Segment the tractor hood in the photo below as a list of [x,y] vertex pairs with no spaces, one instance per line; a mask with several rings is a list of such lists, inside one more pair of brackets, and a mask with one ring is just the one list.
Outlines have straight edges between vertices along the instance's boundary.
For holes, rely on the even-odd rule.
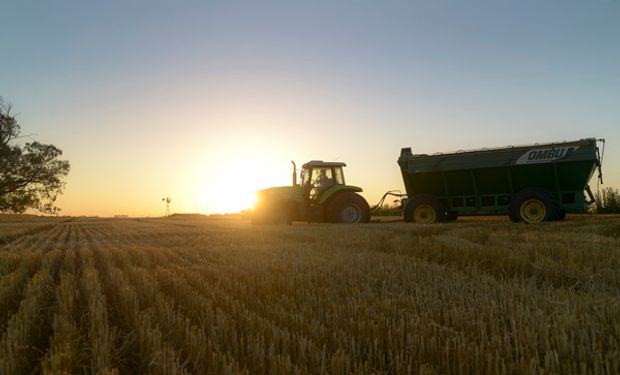
[[294,200],[299,201],[303,200],[302,188],[299,186],[280,186],[278,187],[272,187],[260,190],[256,192],[256,205],[260,205],[268,201],[270,202],[277,201],[287,201]]
[[294,190],[299,189],[295,186],[280,186],[276,187],[273,187],[267,188],[260,190],[256,191],[257,195],[270,195],[285,194],[289,193]]

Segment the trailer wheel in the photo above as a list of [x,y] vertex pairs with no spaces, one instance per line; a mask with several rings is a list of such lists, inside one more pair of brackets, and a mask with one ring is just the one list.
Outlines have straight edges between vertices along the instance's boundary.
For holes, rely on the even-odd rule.
[[408,201],[404,211],[404,222],[429,223],[433,223],[445,221],[447,215],[446,210],[442,203],[434,197],[430,195],[423,194],[415,196]]
[[327,207],[327,218],[329,222],[338,223],[367,223],[370,219],[370,209],[368,204],[364,198],[357,194],[352,192],[344,192],[333,197],[330,201]]
[[509,217],[514,222],[537,223],[555,220],[559,217],[559,209],[552,194],[543,189],[533,188],[526,189],[514,195],[509,204]]

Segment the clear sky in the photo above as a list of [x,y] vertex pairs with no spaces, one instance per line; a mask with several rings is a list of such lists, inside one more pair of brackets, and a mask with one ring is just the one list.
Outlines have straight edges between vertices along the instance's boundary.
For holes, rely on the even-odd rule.
[[4,0],[0,10],[0,96],[12,104],[24,132],[34,134],[37,140],[59,146],[73,166],[58,206],[68,215],[162,215],[164,208],[161,197],[172,196],[171,212],[217,212],[237,210],[250,204],[251,192],[261,187],[290,183],[290,159],[302,162],[313,159],[346,161],[347,183],[362,186],[371,206],[385,190],[404,188],[396,161],[400,148],[410,146],[419,153],[596,137],[607,138],[604,169],[607,186],[620,187],[620,0],[361,1],[22,1]]

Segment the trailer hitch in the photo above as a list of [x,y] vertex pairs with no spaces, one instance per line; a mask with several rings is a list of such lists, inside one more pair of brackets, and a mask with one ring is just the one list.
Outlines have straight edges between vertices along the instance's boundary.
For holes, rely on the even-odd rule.
[[407,194],[402,193],[400,190],[390,190],[385,193],[377,204],[370,209],[371,213],[382,207],[385,201],[385,200],[388,196],[392,196],[400,198],[407,197]]

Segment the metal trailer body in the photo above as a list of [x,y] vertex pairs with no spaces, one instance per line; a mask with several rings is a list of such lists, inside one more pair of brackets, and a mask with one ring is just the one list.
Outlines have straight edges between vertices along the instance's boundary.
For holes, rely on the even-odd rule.
[[[440,206],[446,210],[446,215],[482,215],[509,214],[511,204],[518,193],[534,189],[549,193],[558,211],[575,213],[584,212],[589,204],[594,201],[588,182],[598,167],[600,172],[601,162],[596,138],[589,138],[576,141],[466,151],[428,155],[424,154],[416,155],[411,152],[411,148],[402,148],[398,161],[409,201],[416,196],[430,196],[436,198]],[[588,195],[588,199],[584,194],[584,190]]]

